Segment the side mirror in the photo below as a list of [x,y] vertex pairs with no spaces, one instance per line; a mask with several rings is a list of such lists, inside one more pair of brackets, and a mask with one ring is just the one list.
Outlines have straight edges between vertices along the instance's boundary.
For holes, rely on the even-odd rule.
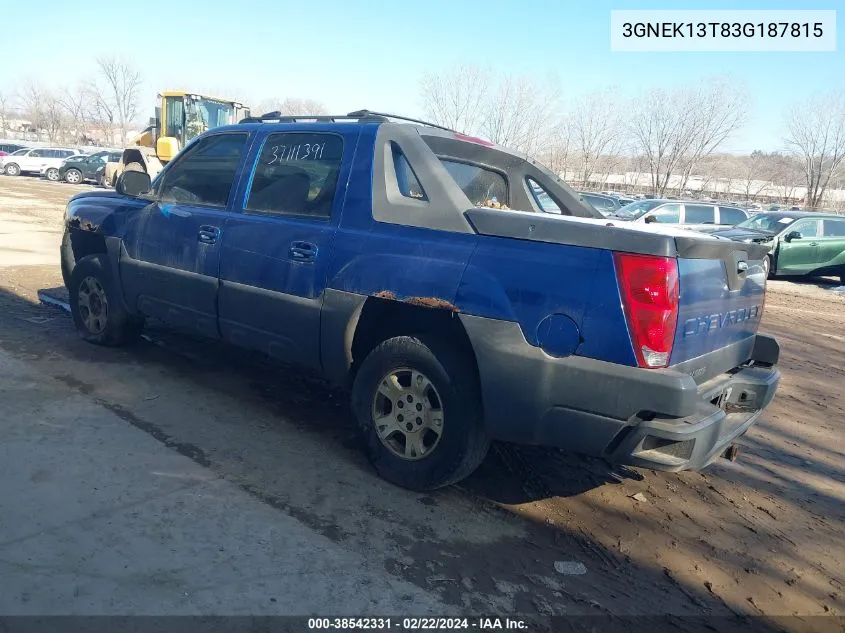
[[802,239],[802,234],[798,231],[792,231],[788,233],[787,233],[784,238],[786,242],[790,242],[793,240],[798,239]]
[[647,223],[655,223],[657,222],[657,218],[654,216],[649,216],[645,218],[644,222]]
[[138,197],[150,191],[151,187],[151,178],[146,172],[132,171],[124,171],[119,176],[115,185],[115,191],[119,194],[134,197]]

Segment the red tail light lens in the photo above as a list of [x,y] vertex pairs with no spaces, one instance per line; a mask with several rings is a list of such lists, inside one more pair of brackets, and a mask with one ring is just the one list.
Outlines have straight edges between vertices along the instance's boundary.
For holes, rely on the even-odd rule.
[[679,277],[676,259],[671,258],[622,253],[614,253],[618,282],[625,314],[638,365],[645,368],[662,368],[668,365],[672,350],[678,317],[679,291]]

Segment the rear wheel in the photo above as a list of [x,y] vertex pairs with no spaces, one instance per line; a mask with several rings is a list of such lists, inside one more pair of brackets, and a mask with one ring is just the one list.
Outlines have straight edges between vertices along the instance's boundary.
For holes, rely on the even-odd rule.
[[59,170],[56,168],[48,168],[45,173],[46,178],[50,181],[55,182],[60,179],[59,174]]
[[114,280],[105,255],[91,255],[78,261],[70,275],[70,285],[69,290],[71,311],[76,327],[83,339],[95,344],[110,346],[119,346],[137,341],[142,331],[143,321],[133,317],[126,312],[122,303],[118,284]]
[[474,471],[485,457],[489,444],[483,425],[480,392],[474,366],[454,346],[433,336],[421,334],[416,336],[400,336],[383,341],[366,357],[357,374],[352,388],[352,403],[369,459],[381,477],[400,486],[419,491],[436,489],[462,480]]
[[5,170],[6,175],[11,176],[19,176],[21,172],[20,167],[15,163],[10,163],[6,165]]

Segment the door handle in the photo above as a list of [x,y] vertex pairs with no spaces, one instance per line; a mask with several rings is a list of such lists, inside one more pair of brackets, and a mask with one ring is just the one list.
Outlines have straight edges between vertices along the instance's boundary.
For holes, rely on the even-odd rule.
[[204,225],[199,227],[198,236],[198,240],[200,243],[211,244],[215,244],[220,236],[220,228],[208,225]]
[[818,242],[810,242],[809,246],[818,246]]
[[308,242],[296,241],[291,244],[289,251],[289,258],[298,261],[313,261],[317,254],[318,250],[317,246]]

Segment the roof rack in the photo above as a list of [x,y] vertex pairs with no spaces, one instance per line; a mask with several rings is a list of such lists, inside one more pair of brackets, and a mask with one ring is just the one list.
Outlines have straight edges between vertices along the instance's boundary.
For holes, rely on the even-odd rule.
[[343,115],[284,115],[279,111],[268,112],[258,117],[249,117],[242,119],[239,123],[252,123],[274,121],[285,123],[292,123],[300,121],[337,122],[336,121],[350,120],[362,122],[383,122],[393,119],[415,123],[456,133],[450,128],[422,120],[398,115],[370,111],[363,109]]

